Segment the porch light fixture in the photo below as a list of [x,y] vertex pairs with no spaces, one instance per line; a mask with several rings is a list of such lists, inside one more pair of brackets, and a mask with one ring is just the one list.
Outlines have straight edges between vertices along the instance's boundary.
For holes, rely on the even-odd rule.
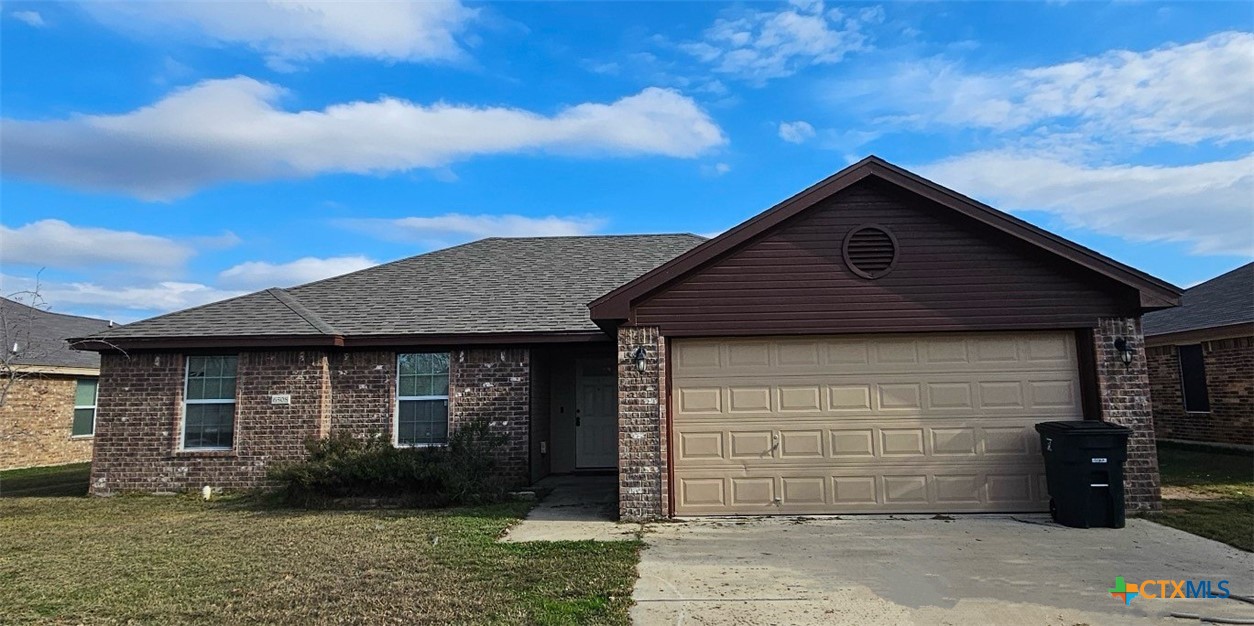
[[632,360],[638,372],[643,374],[646,370],[646,360],[647,354],[643,346],[638,346],[632,355]]
[[1127,340],[1123,337],[1119,337],[1114,340],[1114,347],[1120,353],[1120,357],[1125,366],[1129,366],[1132,360],[1133,352],[1132,348]]

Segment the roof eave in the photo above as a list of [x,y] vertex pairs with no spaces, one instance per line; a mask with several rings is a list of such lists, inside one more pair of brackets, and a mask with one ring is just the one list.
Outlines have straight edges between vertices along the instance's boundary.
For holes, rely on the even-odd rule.
[[344,346],[344,337],[337,335],[269,335],[265,336],[128,337],[108,338],[92,337],[70,339],[71,347],[76,350],[102,352],[122,352],[134,350],[188,349],[221,348],[227,347],[238,348],[258,348],[275,347],[284,348]]
[[335,347],[339,348],[435,346],[444,347],[470,345],[506,345],[556,343],[578,343],[601,342],[609,339],[606,332],[595,330],[539,331],[468,333],[359,335],[355,336],[335,335],[322,336],[314,335],[222,336],[100,339],[94,338],[75,339],[74,349],[101,352],[121,352],[137,350],[268,348]]

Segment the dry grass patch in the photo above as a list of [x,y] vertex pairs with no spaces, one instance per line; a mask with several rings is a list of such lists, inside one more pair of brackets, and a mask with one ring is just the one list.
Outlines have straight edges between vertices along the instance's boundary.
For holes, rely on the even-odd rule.
[[626,624],[639,549],[639,542],[499,544],[494,540],[528,510],[525,503],[432,511],[297,511],[269,508],[248,500],[207,503],[184,497],[120,497],[109,499],[69,498],[17,498],[0,500],[0,614],[5,622],[30,623],[252,624],[267,623],[457,623]]
[[1217,540],[1247,551],[1254,551],[1254,453],[1160,444],[1158,451],[1163,490],[1163,512],[1149,518],[1154,521],[1205,537]]

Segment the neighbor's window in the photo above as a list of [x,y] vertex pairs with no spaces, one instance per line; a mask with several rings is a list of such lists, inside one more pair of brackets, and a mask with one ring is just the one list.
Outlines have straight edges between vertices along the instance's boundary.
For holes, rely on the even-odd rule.
[[1209,412],[1210,408],[1205,369],[1203,350],[1200,344],[1177,346],[1180,368],[1182,392],[1185,410],[1189,412]]
[[182,448],[187,450],[208,449],[230,449],[233,445],[235,406],[237,356],[190,356],[187,360],[185,406],[183,428]]
[[98,383],[98,379],[80,379],[76,380],[75,400],[71,436],[80,437],[92,436],[94,432],[94,426],[96,411]]
[[403,446],[422,446],[443,445],[447,442],[448,422],[449,355],[445,353],[398,354],[398,401],[395,426],[395,444]]

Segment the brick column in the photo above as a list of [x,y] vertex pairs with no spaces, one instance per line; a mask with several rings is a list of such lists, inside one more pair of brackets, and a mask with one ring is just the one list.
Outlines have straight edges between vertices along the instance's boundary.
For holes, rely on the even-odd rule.
[[450,356],[450,429],[456,429],[462,423],[483,416],[490,420],[494,431],[504,434],[508,440],[497,455],[501,476],[517,486],[528,484],[530,477],[529,451],[530,423],[530,351],[525,348],[498,349],[494,348],[476,348],[453,351]]
[[[666,516],[667,486],[667,444],[665,394],[665,342],[656,327],[620,327],[618,331],[618,409],[619,431],[619,500],[620,518],[624,521],[648,521]],[[646,367],[643,373],[638,371],[632,357],[638,347],[644,347],[646,354]]]
[[[1128,459],[1125,465],[1125,494],[1127,509],[1131,511],[1155,511],[1161,509],[1160,483],[1151,406],[1147,359],[1139,318],[1102,318],[1094,332],[1094,344],[1103,420],[1130,428],[1134,431],[1128,442]],[[1131,363],[1126,366],[1114,344],[1117,337],[1124,337],[1133,351]]]

